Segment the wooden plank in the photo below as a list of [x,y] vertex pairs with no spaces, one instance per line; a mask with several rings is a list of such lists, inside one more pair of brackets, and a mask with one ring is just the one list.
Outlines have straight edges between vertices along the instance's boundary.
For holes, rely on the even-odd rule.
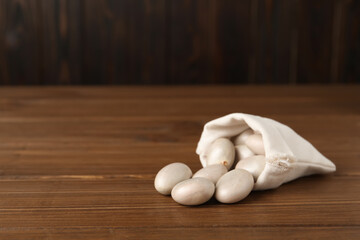
[[[274,58],[272,63],[273,67],[269,69],[270,63],[267,63],[268,71],[267,69],[268,74],[273,74],[273,83],[288,83],[293,84],[297,82],[297,74],[298,46],[298,22],[297,13],[299,0],[280,0],[273,3],[274,18],[272,27],[274,32],[273,49]],[[264,26],[269,26],[264,23],[263,22]],[[268,61],[272,60],[268,57]],[[272,68],[274,72],[270,72]],[[271,4],[266,4],[266,6],[270,5]]]
[[170,202],[167,207],[135,208],[107,207],[99,208],[79,208],[50,209],[44,208],[34,209],[2,210],[0,214],[0,223],[3,228],[10,228],[15,226],[25,228],[31,228],[39,226],[46,228],[55,228],[60,225],[65,228],[72,227],[122,227],[145,226],[149,228],[156,228],[175,227],[190,228],[194,226],[208,227],[237,226],[292,226],[298,226],[302,227],[309,226],[355,226],[359,227],[360,223],[359,215],[360,211],[359,203],[348,203],[345,208],[342,204],[325,204],[304,205],[300,206],[296,205],[280,205],[271,207],[264,205],[253,207],[243,204],[226,205],[208,202],[208,204],[197,207],[186,207],[178,205],[174,208]]
[[36,0],[32,1],[18,0],[12,1],[0,0],[0,34],[5,37],[0,38],[0,84],[107,84],[165,84],[210,83],[334,83],[342,82],[351,83],[359,82],[359,6],[356,0],[309,1],[285,0],[273,1],[269,0],[239,1],[228,0],[174,1],[157,0],[151,1],[142,0],[102,1]]
[[[60,151],[46,151],[42,153],[33,152],[26,152],[22,153],[18,151],[14,153],[1,152],[2,156],[1,173],[4,176],[28,175],[33,176],[54,174],[55,175],[106,175],[129,174],[152,174],[163,166],[172,162],[179,161],[188,164],[195,171],[201,167],[198,157],[195,153],[197,139],[192,139],[193,144],[181,145],[183,144],[159,144],[160,146],[155,148],[145,144],[131,148],[126,152],[126,147],[120,147],[124,145],[135,144],[124,141],[117,141],[117,145],[108,152],[103,151],[91,151],[84,149],[88,154],[69,150],[68,153]],[[337,164],[342,174],[355,175],[359,175],[360,165],[351,163],[358,158],[358,153],[353,151],[351,152],[344,150],[342,151],[325,149],[322,147],[318,149],[326,156]],[[78,145],[83,140],[73,141],[70,139],[66,141],[68,146],[70,144]],[[139,158],[143,159],[141,168],[137,169],[138,161]],[[180,148],[181,150],[170,151],[169,149]],[[153,153],[152,150],[158,150],[160,153]],[[134,168],[131,172],[126,168]],[[53,140],[55,148],[57,142]],[[118,151],[113,149],[118,146]],[[59,145],[63,141],[59,139]],[[89,157],[89,152],[93,155]],[[149,142],[155,140],[147,140]],[[328,144],[329,141],[324,143]]]
[[[165,197],[157,193],[153,186],[155,174],[135,174],[124,175],[102,176],[80,175],[29,177],[21,179],[1,177],[0,182],[0,196],[2,199],[0,206],[0,211],[13,210],[34,210],[45,209],[49,210],[80,209],[133,209],[137,208],[141,209],[164,208],[182,208],[169,197]],[[279,206],[298,207],[298,208],[321,204],[331,206],[335,204],[353,204],[360,203],[358,197],[360,193],[360,176],[311,176],[288,183],[275,190],[253,192],[244,200],[239,205],[251,207],[266,206],[270,208]],[[208,205],[219,205],[214,198]],[[338,194],[341,188],[344,194]],[[123,165],[123,167],[130,169],[130,167]]]
[[[54,120],[54,118],[45,118],[44,120],[22,121],[11,122],[12,118],[2,121],[0,128],[2,132],[0,139],[5,140],[0,147],[1,150],[18,150],[23,152],[42,149],[53,151],[52,147],[58,140],[60,149],[64,150],[68,147],[73,150],[77,149],[66,145],[66,140],[78,141],[82,140],[89,144],[99,144],[103,147],[110,148],[114,147],[114,143],[106,147],[106,143],[96,142],[96,136],[101,137],[108,141],[119,140],[129,143],[140,144],[147,143],[146,138],[142,139],[138,135],[151,135],[160,134],[164,136],[163,144],[191,144],[191,142],[184,141],[200,137],[198,134],[202,131],[203,125],[207,119],[199,120],[200,117],[184,119],[180,118],[166,119],[166,117],[159,117],[155,120],[143,120],[139,117],[133,117],[125,119],[121,119],[121,115],[111,119],[84,116],[83,118],[70,120]],[[342,126],[329,132],[329,128],[339,122],[338,118],[331,116],[327,116],[328,124],[324,126],[323,117],[319,114],[310,121],[310,116],[306,117],[297,116],[291,117],[277,117],[278,120],[291,127],[306,138],[311,139],[314,144],[319,143],[326,149],[331,150],[327,145],[323,145],[329,138],[337,143],[336,149],[350,146],[347,141],[341,142],[347,139],[357,141],[357,136],[352,129]],[[352,125],[358,121],[360,117],[350,115],[342,117],[342,123]],[[79,142],[81,148],[86,148],[86,145]],[[176,132],[176,136],[170,137]],[[348,136],[341,136],[342,133]],[[324,135],[328,138],[323,139]]]
[[170,83],[177,84],[184,84],[205,83],[211,74],[211,69],[209,65],[209,31],[213,26],[209,26],[209,1],[205,0],[191,0],[189,1],[173,1],[169,4],[170,18],[168,24],[170,24],[170,34],[169,38],[170,44],[170,52],[168,62],[169,62],[168,69],[171,73],[168,73]]
[[130,1],[132,5],[132,13],[130,18],[131,34],[128,40],[131,48],[129,54],[131,65],[131,70],[129,78],[135,81],[130,83],[147,84],[164,84],[166,81],[166,47],[167,43],[166,34],[166,0],[154,0],[150,1],[144,0]]
[[303,1],[299,1],[298,15],[299,19],[298,39],[298,76],[297,78],[299,83],[323,83],[330,82],[331,77],[330,72],[331,67],[332,41],[332,31],[334,12],[333,14],[334,6],[334,1],[323,0],[314,2],[312,1],[305,0]]
[[40,47],[40,33],[39,24],[40,20],[39,16],[38,1],[28,1],[18,0],[10,1],[2,0],[0,3],[0,55],[0,84],[12,84],[16,85],[23,84],[39,84],[41,81],[41,75],[40,68],[41,64]]
[[216,40],[213,48],[215,48],[214,59],[215,63],[212,68],[217,76],[216,82],[221,83],[247,83],[249,76],[249,59],[252,49],[254,48],[250,34],[251,14],[250,10],[251,6],[251,1],[230,1],[216,1],[215,30],[216,30],[215,35]]
[[298,1],[284,1],[256,0],[251,2],[251,41],[253,46],[251,51],[249,69],[249,75],[248,79],[249,83],[295,83],[297,75],[298,34],[297,17]]
[[[96,117],[104,118],[121,117],[140,117],[144,115],[159,118],[185,118],[193,115],[198,118],[206,116],[210,119],[234,112],[242,112],[266,116],[284,113],[299,114],[315,115],[322,114],[334,114],[338,112],[345,114],[353,114],[359,111],[359,107],[350,105],[345,101],[332,101],[331,99],[311,98],[304,98],[297,101],[293,98],[275,98],[271,99],[252,96],[248,98],[243,97],[239,98],[213,98],[215,97],[181,99],[177,98],[172,101],[166,101],[166,98],[153,99],[149,98],[146,102],[143,107],[139,107],[140,100],[122,100],[118,99],[110,100],[81,100],[73,101],[69,99],[47,101],[45,100],[18,100],[5,102],[3,108],[8,110],[2,113],[2,117],[18,117],[22,116],[32,118],[42,118],[69,117],[73,118]],[[353,97],[354,102],[358,102],[358,98]],[[328,104],[333,104],[332,108],[327,108]],[[215,111],[207,106],[214,106]],[[53,107],[49,108],[50,101]],[[264,108],[256,108],[260,105]]]
[[[60,151],[37,153],[26,152],[22,153],[2,153],[1,174],[5,176],[22,175],[44,175],[46,176],[50,174],[59,175],[98,175],[135,174],[148,174],[156,172],[154,168],[159,169],[163,166],[172,162],[177,161],[183,162],[190,165],[193,170],[198,170],[201,166],[197,155],[194,154],[197,140],[192,143],[184,146],[179,144],[159,144],[160,146],[154,149],[159,151],[159,153],[152,153],[152,147],[143,144],[133,148],[126,153],[122,153],[127,149],[123,147],[119,147],[118,152],[112,149],[110,153],[89,151],[94,156],[89,156],[83,153],[75,152],[64,153]],[[318,149],[326,156],[337,164],[340,170],[344,173],[352,175],[359,175],[359,165],[351,165],[352,161],[360,156],[356,152],[342,151],[338,152],[325,149],[322,147]],[[138,158],[145,158],[146,160],[141,161],[142,167],[137,170],[128,171],[123,165],[122,160],[127,158],[126,166],[135,168],[139,163]],[[118,141],[116,146],[120,146],[125,144],[134,144],[123,141]],[[81,140],[77,141],[66,140],[67,144],[78,144]],[[172,151],[162,149],[171,149],[181,147],[182,150]],[[57,142],[53,141],[55,147]],[[143,150],[143,154],[138,152]],[[88,164],[84,166],[84,161]],[[147,140],[149,142],[155,140]]]
[[[35,139],[28,139],[28,141],[33,141],[46,146],[43,142],[45,141],[54,143],[46,149],[42,150],[13,150],[1,151],[1,174],[4,176],[10,176],[23,175],[27,176],[69,175],[106,175],[129,174],[152,174],[165,165],[175,161],[179,161],[188,164],[195,171],[201,167],[198,157],[195,153],[195,148],[199,137],[184,137],[178,142],[169,143],[149,137],[148,139],[139,141],[130,136],[128,141],[126,137],[119,139],[104,139],[102,144],[98,144],[99,140],[94,139],[92,143],[83,139],[59,138],[58,140],[52,139],[44,139],[42,142]],[[335,163],[341,171],[335,174],[359,175],[360,169],[359,164],[352,164],[353,161],[359,157],[357,152],[351,149],[353,145],[341,145],[340,143],[338,148],[324,147],[334,141],[336,137],[321,142],[317,141],[315,145],[321,152]],[[141,168],[129,171],[127,168],[136,168],[139,158],[143,159]],[[358,139],[354,138],[348,139],[344,138],[337,141],[351,141],[358,144]],[[150,142],[157,142],[158,147],[151,147]],[[19,148],[32,148],[27,145],[23,144],[23,147],[19,144]],[[91,148],[102,147],[104,150],[91,150]],[[69,147],[69,145],[79,146],[78,150]],[[191,144],[182,144],[181,141],[191,141]],[[92,147],[80,147],[81,145],[87,145]],[[112,145],[112,147],[103,147],[104,145]],[[59,145],[59,150],[55,150],[57,145]],[[153,153],[156,149],[159,153]],[[129,145],[135,145],[130,148]],[[309,139],[314,143],[313,139]]]
[[276,36],[278,29],[275,12],[276,8],[276,2],[269,0],[259,0],[257,6],[258,4],[257,17],[258,31],[256,45],[256,71],[257,73],[255,83],[276,83],[274,68],[275,60],[275,52]]
[[87,83],[164,83],[165,77],[165,0],[158,0],[149,2],[137,0],[138,1],[95,1],[92,0],[84,2],[84,30],[85,34],[84,39],[84,75]]
[[332,38],[331,42],[332,42],[331,50],[332,48],[331,56],[330,82],[337,83],[341,82],[344,77],[343,75],[344,71],[344,64],[345,40],[345,31],[346,27],[345,18],[346,13],[345,10],[345,6],[347,2],[346,0],[335,0],[333,6]]
[[[6,38],[1,36],[0,40],[0,84],[8,84],[10,81],[9,71],[7,63],[6,54]],[[6,17],[4,9],[6,9],[6,1],[2,0],[0,2],[0,24],[1,22],[0,26],[0,35],[5,37],[6,27]]]
[[[63,101],[67,99],[74,100],[85,99],[102,100],[121,99],[125,100],[140,99],[161,99],[165,98],[173,100],[193,98],[192,99],[208,97],[217,97],[226,100],[230,98],[246,98],[250,97],[255,98],[271,99],[276,98],[285,100],[292,99],[315,99],[322,100],[323,104],[331,103],[331,104],[348,101],[357,103],[360,99],[357,94],[360,86],[353,84],[351,85],[313,85],[310,87],[305,85],[289,86],[284,85],[230,86],[221,85],[217,86],[194,85],[190,86],[127,86],[114,86],[111,88],[104,86],[80,86],[56,87],[52,86],[32,87],[30,92],[28,87],[18,87],[4,86],[0,88],[0,95],[3,106],[9,103],[14,103],[14,100],[44,100],[53,100],[57,99]],[[328,111],[341,110],[341,109],[327,107]],[[351,106],[356,108],[358,104],[351,104]]]
[[253,226],[245,227],[201,227],[187,228],[185,232],[183,228],[149,228],[145,227],[109,228],[61,228],[53,229],[47,228],[43,229],[37,228],[31,228],[21,229],[21,234],[18,229],[6,230],[0,229],[0,239],[9,240],[47,239],[63,239],[84,240],[117,239],[140,239],[146,236],[146,239],[165,239],[171,236],[171,239],[180,239],[198,240],[200,235],[204,239],[212,240],[221,239],[227,239],[239,236],[245,239],[258,239],[263,240],[267,239],[282,238],[286,236],[286,239],[300,239],[311,240],[315,237],[318,239],[345,239],[354,240],[358,239],[359,227],[336,227],[332,226],[322,227],[317,226],[305,227],[256,227],[255,230]]
[[88,84],[101,83],[114,83],[117,81],[125,83],[129,77],[126,70],[129,66],[127,60],[128,56],[128,52],[126,49],[126,44],[128,44],[127,35],[130,31],[128,25],[128,16],[125,10],[130,11],[129,5],[129,1],[106,1],[108,2],[92,0],[84,2],[84,18],[83,22],[84,40],[83,46],[84,52],[83,64],[84,68],[84,78]]
[[[60,229],[48,229],[50,228],[42,229],[31,229],[27,228],[15,229],[8,230],[0,229],[0,240],[30,240],[28,239],[36,240],[47,240],[49,239],[54,240],[61,239],[84,240],[92,240],[115,239],[118,235],[114,229],[110,229],[106,228],[102,229],[97,228],[87,229],[80,228]],[[130,239],[128,238],[120,238],[123,239]]]
[[344,22],[345,34],[344,67],[342,72],[341,79],[343,82],[352,83],[360,83],[360,43],[359,45],[360,39],[360,5],[359,1],[353,0],[351,1],[347,1],[345,7],[344,5],[345,11],[345,18]]
[[42,54],[43,63],[42,70],[44,79],[46,79],[46,84],[78,84],[82,83],[82,35],[81,37],[82,19],[81,2],[78,0],[72,1],[46,0],[41,0],[42,28]]
[[[0,239],[69,239],[138,239],[145,235],[156,238],[167,238],[174,234],[182,238],[235,238],[241,234],[247,238],[266,239],[272,237],[282,238],[285,233],[288,239],[339,238],[356,239],[360,232],[360,165],[358,159],[360,103],[358,86],[306,86],[294,87],[195,86],[191,87],[120,87],[12,88],[0,88]],[[309,141],[337,165],[336,173],[323,176],[318,175],[297,179],[274,190],[253,192],[243,202],[226,205],[213,200],[199,207],[185,207],[177,204],[169,197],[162,196],[154,190],[153,183],[156,172],[166,164],[177,161],[187,163],[194,172],[201,167],[195,148],[205,122],[238,109],[251,111],[287,124]]]

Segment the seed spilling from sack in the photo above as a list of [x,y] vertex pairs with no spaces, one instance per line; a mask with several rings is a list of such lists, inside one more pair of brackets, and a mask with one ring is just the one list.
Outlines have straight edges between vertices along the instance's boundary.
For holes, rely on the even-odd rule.
[[176,185],[172,190],[171,195],[174,200],[179,203],[183,205],[198,205],[202,204],[206,202],[213,196],[215,189],[214,184],[209,180],[205,178],[193,178],[181,182]]
[[253,175],[255,182],[259,176],[264,169],[265,168],[266,160],[265,156],[263,155],[256,155],[240,160],[242,161],[239,161],[235,168],[236,169],[242,169],[247,171],[252,174],[252,177]]
[[156,176],[154,183],[156,190],[160,193],[164,195],[170,195],[171,192],[174,186],[180,182],[181,182],[188,179],[192,176],[192,172],[190,168],[186,165],[182,163],[173,163],[164,167],[160,170]]
[[208,179],[209,180],[216,184],[220,177],[226,173],[227,173],[228,170],[224,165],[220,164],[216,164],[214,165],[210,165],[197,171],[193,176],[193,178],[199,177]]
[[[262,140],[262,136],[254,133],[252,129],[248,129],[231,140],[224,138],[219,138],[212,143],[207,155],[206,166],[195,173],[191,178],[192,172],[188,166],[182,163],[176,163],[170,164],[161,169],[156,176],[154,185],[157,191],[165,195],[171,194],[172,198],[178,203],[184,205],[199,205],[205,203],[214,196],[219,202],[226,203],[234,203],[246,198],[253,189],[254,184],[264,168],[266,163],[265,152]],[[237,163],[235,169],[228,172],[234,165],[235,157]]]
[[254,135],[250,135],[246,140],[245,143],[248,148],[256,154],[263,155],[265,155],[265,151],[262,136],[259,134],[252,134]]
[[222,176],[219,180],[216,185],[216,191],[215,196],[218,201],[224,203],[234,203],[239,201],[243,199],[248,196],[248,194],[252,191],[254,183],[253,177],[250,173],[245,170],[241,169],[235,169]]
[[230,169],[234,163],[235,151],[233,143],[228,139],[224,138],[219,138],[213,142],[210,148],[210,150],[207,157],[207,166],[215,164],[220,164],[224,165],[227,169]]

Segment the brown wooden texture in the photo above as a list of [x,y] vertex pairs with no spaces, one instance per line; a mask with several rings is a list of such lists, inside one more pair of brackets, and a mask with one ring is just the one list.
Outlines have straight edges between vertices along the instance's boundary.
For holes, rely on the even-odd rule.
[[299,82],[309,83],[310,82],[326,82],[330,80],[330,69],[331,64],[332,44],[331,45],[333,27],[332,20],[334,16],[333,1],[326,0],[316,1],[305,0],[303,1],[299,1],[299,20],[303,23],[299,26],[298,35],[299,40],[298,51],[299,56],[298,61]]
[[213,59],[214,63],[212,67],[216,78],[214,82],[241,83],[247,83],[249,80],[249,67],[252,49],[256,47],[254,42],[256,41],[251,34],[252,11],[251,10],[253,4],[249,1],[216,1],[214,21],[214,26],[210,26],[214,32],[213,36],[215,36],[214,55]]
[[212,74],[209,64],[209,35],[211,27],[209,23],[210,16],[209,15],[210,11],[209,10],[210,5],[208,0],[200,0],[196,1],[170,1],[170,14],[171,18],[169,19],[170,29],[170,46],[169,48],[170,52],[168,60],[170,64],[169,71],[170,71],[169,76],[172,83],[182,83],[186,84],[191,83],[196,83],[207,82],[207,80]]
[[345,12],[342,16],[341,14],[343,20],[346,27],[344,30],[344,47],[346,50],[340,53],[344,54],[344,61],[343,65],[339,65],[344,68],[339,70],[339,76],[344,78],[348,82],[353,82],[357,81],[360,77],[360,30],[360,20],[358,17],[360,14],[360,2],[352,0],[344,3],[346,4],[341,5],[345,10],[341,9]]
[[[358,239],[360,232],[360,137],[360,86],[291,86],[244,86],[122,87],[6,87],[0,88],[0,239],[9,240],[32,239],[227,239]],[[174,162],[185,162],[194,172],[201,167],[195,149],[204,124],[208,121],[232,112],[244,112],[269,117],[288,125],[312,143],[321,152],[336,164],[337,170],[334,174],[309,176],[286,184],[274,190],[253,192],[244,200],[235,204],[221,204],[213,200],[201,206],[189,207],[179,205],[170,198],[158,194],[152,185],[156,172],[165,165]]]
[[37,84],[41,83],[41,56],[42,48],[40,40],[41,32],[41,23],[39,7],[37,1],[17,0],[12,1],[4,0],[0,0],[0,84]]
[[141,1],[119,1],[115,0],[107,1],[90,0],[84,2],[84,23],[83,27],[84,35],[84,71],[85,79],[84,83],[131,83],[133,84],[164,83],[166,74],[165,69],[165,51],[166,47],[165,28],[165,0]]
[[0,84],[170,84],[227,83],[360,83],[360,6],[357,0],[248,0],[242,1],[230,0],[53,0],[0,0]]
[[68,83],[79,84],[82,82],[82,68],[81,25],[81,4],[80,0],[42,0],[41,3],[42,29],[41,42],[43,47],[42,54],[43,67],[42,71],[43,75],[43,79],[47,79],[46,83],[53,84],[70,84]]

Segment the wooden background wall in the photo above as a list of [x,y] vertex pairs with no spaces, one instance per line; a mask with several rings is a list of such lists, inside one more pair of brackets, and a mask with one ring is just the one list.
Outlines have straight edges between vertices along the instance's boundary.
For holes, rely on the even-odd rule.
[[208,83],[360,83],[360,0],[354,0],[102,0],[0,0],[0,84],[173,84]]

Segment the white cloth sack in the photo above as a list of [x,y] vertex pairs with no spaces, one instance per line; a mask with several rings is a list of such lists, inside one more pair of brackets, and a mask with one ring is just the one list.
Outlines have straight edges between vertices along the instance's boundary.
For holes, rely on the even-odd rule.
[[324,156],[311,144],[287,126],[271,119],[253,115],[241,113],[233,113],[211,121],[205,124],[200,140],[197,147],[196,152],[199,155],[202,166],[206,166],[207,153],[212,142],[219,138],[231,138],[241,133],[250,127],[254,132],[262,135],[265,149],[266,164],[264,169],[258,178],[254,186],[254,190],[263,190],[277,188],[282,184],[303,176],[320,173],[320,174],[334,172],[337,168],[331,161]]

